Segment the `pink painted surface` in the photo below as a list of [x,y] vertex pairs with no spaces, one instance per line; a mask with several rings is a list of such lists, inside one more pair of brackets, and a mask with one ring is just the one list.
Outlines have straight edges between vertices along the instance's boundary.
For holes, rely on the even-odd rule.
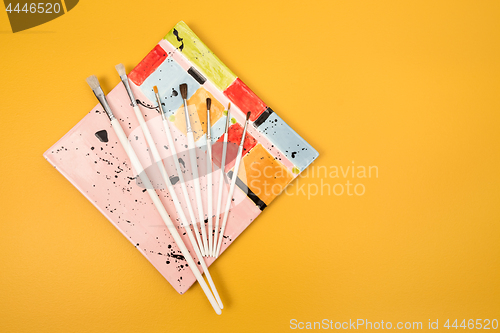
[[[69,132],[53,146],[44,153],[44,157],[92,202],[113,225],[145,256],[179,293],[184,293],[195,281],[194,275],[185,265],[185,261],[147,194],[136,181],[135,174],[123,149],[119,143],[100,105],[94,108]],[[159,179],[156,167],[151,167],[151,161],[146,150],[147,146],[143,137],[123,86],[120,84],[107,95],[109,102],[134,148],[153,181]],[[261,211],[240,191],[235,197],[235,206],[230,215],[222,252],[253,220]],[[140,106],[170,175],[176,173],[168,150],[164,148],[167,144],[160,117],[156,111]],[[157,191],[174,223],[179,226],[177,215],[170,197],[161,187]],[[177,132],[175,126],[171,126],[172,134],[177,138],[176,147],[181,153],[186,142],[184,136]],[[107,132],[108,142],[101,142],[94,133],[103,130]],[[151,104],[134,85],[132,85],[136,98]],[[188,238],[180,232],[190,252],[194,255]],[[180,187],[178,183],[174,186],[178,197],[182,198]],[[205,153],[198,150],[198,156],[204,161]],[[218,173],[214,173],[214,184],[218,184]],[[202,188],[206,190],[206,179],[202,177]],[[213,262],[213,258],[205,258],[208,265]],[[188,183],[188,189],[192,190],[191,179]],[[188,164],[189,158],[184,155],[184,160]],[[194,201],[194,191],[190,196]],[[204,204],[206,210],[206,200]]]

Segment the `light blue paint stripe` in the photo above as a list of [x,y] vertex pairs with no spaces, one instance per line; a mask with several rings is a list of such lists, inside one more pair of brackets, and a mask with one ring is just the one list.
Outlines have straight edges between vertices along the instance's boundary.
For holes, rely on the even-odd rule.
[[319,155],[315,149],[301,137],[274,112],[257,129],[266,136],[301,172],[314,161]]
[[224,133],[225,125],[227,116],[222,115],[222,117],[214,124],[212,124],[211,130],[211,134],[212,144],[216,142]]
[[[157,104],[155,95],[153,90],[153,86],[157,86],[162,103],[164,103],[163,109],[167,112],[168,115],[174,114],[183,103],[180,93],[179,85],[185,82],[188,86],[188,100],[196,91],[200,86],[196,80],[190,75],[178,64],[169,56],[144,82],[140,87],[141,90],[146,97],[155,105]],[[177,96],[174,96],[173,91],[177,91]]]

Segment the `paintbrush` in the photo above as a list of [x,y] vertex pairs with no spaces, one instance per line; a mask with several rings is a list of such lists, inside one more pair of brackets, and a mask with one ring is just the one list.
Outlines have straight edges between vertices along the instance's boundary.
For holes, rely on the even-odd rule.
[[[120,63],[116,68],[124,85],[128,95],[130,99],[136,116],[143,131],[149,146],[151,147],[151,151],[153,158],[157,165],[164,180],[166,185],[170,184],[170,180],[168,176],[167,172],[162,162],[162,160],[154,143],[154,141],[147,126],[143,116],[137,104],[134,96],[131,90],[129,82],[124,66]],[[202,253],[204,253],[203,248],[200,241],[199,246]],[[157,91],[157,87],[155,86],[156,91]],[[195,215],[193,213],[192,217]]]
[[98,80],[94,75],[87,78],[87,82],[92,89],[96,97],[105,111],[109,118],[113,129],[125,151],[133,167],[136,171],[162,219],[187,262],[189,267],[198,281],[213,308],[217,314],[221,314],[221,309],[201,274],[178,232],[176,228],[173,224],[167,212],[153,186],[133,148],[118,121],[115,117],[106,99]]
[[213,252],[213,213],[212,188],[212,159],[211,136],[211,118],[210,120],[211,99],[207,97],[206,101],[207,111],[207,129],[206,133],[207,147],[207,201],[208,212],[207,214],[208,220],[208,231],[209,249],[208,256]]
[[[163,109],[157,87],[155,86],[153,87],[157,101],[160,113],[161,114],[165,131],[174,162],[176,169],[178,173],[179,181],[181,184],[182,190],[190,212],[194,230],[195,230],[194,234],[198,236],[198,241],[201,248],[201,243],[196,227],[196,222],[189,198],[180,167],[180,165],[177,158],[176,151],[173,140],[167,120],[166,115]],[[211,277],[209,273],[205,262],[203,258],[200,258],[200,262],[203,269],[206,275],[210,285],[221,308],[223,308],[220,298],[216,290]],[[195,251],[198,250],[197,255],[201,255],[201,249],[195,246],[195,240],[192,232],[189,226],[187,220],[185,228],[188,234],[188,236],[195,249]]]
[[221,211],[222,200],[225,177],[226,156],[227,150],[228,135],[230,116],[230,111],[231,103],[228,104],[226,119],[225,130],[223,136],[223,144],[221,160],[220,165],[220,169],[219,186],[218,195],[217,208],[215,218],[215,222],[214,243],[213,251],[211,252],[211,256],[216,257],[216,253],[215,252],[217,244],[218,233],[219,227],[219,223]]
[[189,223],[184,213],[173,186],[167,171],[163,163],[153,138],[145,120],[136,102],[132,91],[131,90],[125,68],[123,64],[119,64],[115,67],[122,81],[132,103],[135,115],[139,123],[147,142],[154,161],[159,169],[165,184],[174,204],[174,206],[187,232],[190,241],[200,262],[200,263],[209,283],[213,293],[221,309],[223,308],[223,306],[210,274],[199,250],[190,228]]
[[179,178],[179,181],[188,210],[193,227],[194,233],[200,250],[204,257],[206,255],[204,251],[203,244],[199,234],[196,219],[191,203],[183,175],[180,165],[175,146],[173,138],[171,133],[167,119],[167,115],[164,111],[162,107],[161,100],[159,95],[157,86],[154,86],[153,89],[159,106],[159,110],[162,117],[163,126],[166,134],[173,161]]
[[192,130],[187,102],[187,89],[188,87],[185,83],[180,85],[180,90],[183,101],[185,114],[186,126],[189,154],[195,192],[196,201],[197,201],[199,219],[200,221],[200,228],[202,232],[202,239],[204,251],[206,253],[208,253],[208,239],[206,229],[204,222],[204,215],[201,191],[200,181],[198,171],[198,166],[197,162],[196,149],[193,130]]
[[243,132],[240,144],[238,150],[234,168],[233,169],[233,174],[232,178],[229,192],[226,204],[226,207],[221,229],[215,256],[218,257],[222,243],[223,239],[224,232],[227,222],[233,196],[235,188],[237,178],[241,162],[242,156],[243,147],[247,129],[248,123],[249,118],[251,114],[249,111],[246,116]]

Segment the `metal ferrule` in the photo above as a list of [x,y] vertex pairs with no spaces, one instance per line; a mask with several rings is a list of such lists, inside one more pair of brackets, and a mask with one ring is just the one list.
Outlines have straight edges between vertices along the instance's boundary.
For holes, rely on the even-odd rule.
[[230,116],[230,112],[228,109],[227,114],[225,128],[225,133],[228,133],[229,123],[231,117]]
[[240,147],[243,147],[246,134],[248,124],[248,120],[246,120],[245,123],[242,136],[241,140]]
[[166,120],[166,115],[164,111],[162,106],[160,97],[158,93],[155,93],[156,98],[158,105],[159,111],[163,120]]
[[131,101],[133,107],[137,106],[137,103],[130,87],[130,86],[127,75],[121,75],[120,77],[123,83]]
[[116,119],[112,112],[110,107],[107,101],[103,91],[101,87],[100,86],[92,91],[94,92],[94,93],[96,97],[97,98],[104,109],[110,120]]
[[189,117],[189,113],[187,105],[187,101],[188,100],[184,99],[184,106],[186,122],[186,128],[188,133],[193,131],[192,130],[191,125]]

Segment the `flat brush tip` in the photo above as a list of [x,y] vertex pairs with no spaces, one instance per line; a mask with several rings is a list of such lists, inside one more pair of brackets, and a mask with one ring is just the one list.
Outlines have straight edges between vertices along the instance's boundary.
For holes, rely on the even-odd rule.
[[250,117],[251,113],[250,111],[248,113],[247,111],[246,117],[247,122],[248,121]]
[[230,109],[231,105],[230,101],[228,105],[228,111]]
[[126,71],[124,65],[120,63],[121,64],[116,65],[115,68],[120,76],[126,75]]
[[185,99],[187,99],[187,84],[184,83],[179,86],[182,98]]
[[94,75],[90,76],[89,76],[86,80],[89,85],[92,89],[93,90],[97,89],[100,85],[98,80],[96,76]]
[[158,90],[157,86],[154,86],[153,89],[156,95],[157,93],[158,95]]
[[206,99],[207,110],[210,110],[211,108],[211,99],[209,98]]

